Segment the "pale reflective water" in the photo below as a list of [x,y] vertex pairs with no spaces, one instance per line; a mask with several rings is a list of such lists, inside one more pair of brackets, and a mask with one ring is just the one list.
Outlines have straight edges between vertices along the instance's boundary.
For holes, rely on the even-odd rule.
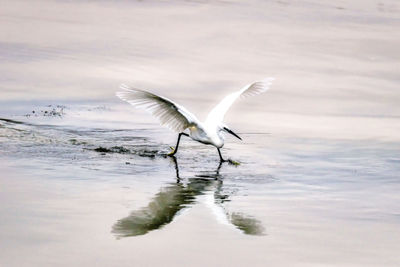
[[[226,163],[220,164],[215,149],[184,139],[176,158],[167,157],[170,142],[163,142],[168,131],[155,125],[132,124],[132,128],[121,128],[125,123],[100,126],[98,119],[104,117],[119,117],[113,108],[94,108],[64,107],[62,115],[12,116],[8,119],[2,118],[0,130],[1,157],[7,168],[3,170],[3,185],[7,188],[14,184],[6,177],[13,177],[11,170],[36,178],[16,188],[12,186],[9,193],[19,201],[15,203],[6,200],[2,213],[4,229],[10,229],[2,233],[4,239],[17,238],[22,246],[29,240],[35,240],[33,233],[22,233],[18,230],[29,219],[31,225],[44,229],[37,233],[46,245],[52,247],[47,231],[57,231],[66,228],[56,221],[78,216],[79,220],[68,223],[80,225],[82,220],[90,224],[81,229],[87,230],[97,224],[101,227],[96,234],[113,236],[117,240],[147,236],[151,241],[160,239],[151,234],[154,230],[171,232],[169,225],[185,219],[198,206],[203,209],[198,215],[202,220],[190,222],[202,228],[200,234],[211,238],[221,230],[209,229],[207,224],[214,222],[227,230],[227,234],[240,243],[239,235],[259,236],[255,242],[266,248],[274,243],[275,238],[293,242],[291,246],[303,241],[286,237],[281,231],[307,233],[312,248],[319,238],[325,238],[327,243],[353,240],[374,239],[387,244],[388,254],[397,247],[399,218],[398,191],[400,186],[398,174],[400,170],[397,143],[294,138],[276,136],[269,133],[241,133],[244,145],[229,137],[223,152],[226,156],[240,162],[239,167]],[[79,230],[67,230],[59,237],[60,242],[68,235],[76,236],[70,241],[84,247],[81,238],[91,238]],[[22,193],[34,198],[29,190],[39,188],[44,199],[33,205],[20,199]],[[334,238],[326,236],[327,225],[337,225],[352,232],[344,235],[341,231],[330,229],[338,235]],[[102,209],[106,202],[114,207],[103,219],[94,209]],[[376,231],[362,230],[359,237],[353,227],[368,227],[373,225]],[[179,239],[181,228],[188,228],[187,224],[180,224],[180,228],[172,232]],[[26,215],[13,215],[6,210],[23,211]],[[54,200],[52,195],[61,188],[63,194]],[[198,229],[189,233],[195,238],[199,233]],[[67,215],[54,210],[68,209]],[[365,252],[374,247],[372,243],[364,248]],[[251,248],[247,256],[259,252]],[[31,220],[32,212],[39,221]],[[52,107],[42,107],[50,113]],[[355,255],[364,255],[363,250]],[[86,194],[95,195],[88,199]],[[255,265],[264,262],[256,260]],[[173,142],[176,135],[171,134]],[[39,257],[38,263],[43,264]]]
[[[4,1],[0,14],[0,202],[0,266],[11,266],[267,266],[395,266],[399,265],[400,223],[400,145],[398,47],[399,7],[397,1],[360,1],[332,3],[328,1],[253,1],[244,3],[233,1],[183,1],[174,3],[149,1],[40,1],[41,5],[28,1]],[[156,92],[175,100],[203,119],[211,108],[226,94],[254,80],[270,76],[277,78],[267,94],[236,103],[225,118],[228,125],[243,138],[243,143],[228,135],[222,153],[241,165],[219,164],[217,150],[184,138],[175,159],[165,156],[176,141],[176,134],[158,126],[157,121],[117,99],[114,94],[121,82]]]

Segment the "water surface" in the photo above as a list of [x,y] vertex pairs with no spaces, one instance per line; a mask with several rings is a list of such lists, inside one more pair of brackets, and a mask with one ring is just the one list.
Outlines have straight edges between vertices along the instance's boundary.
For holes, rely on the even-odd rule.
[[[396,35],[400,20],[398,2],[392,1],[315,2],[253,1],[244,3],[233,1],[180,1],[173,4],[161,1],[39,1],[4,1],[0,14],[0,201],[0,266],[152,266],[156,265],[177,266],[306,266],[321,265],[344,266],[396,266],[400,263],[399,135],[400,125],[398,55],[399,40]],[[226,116],[226,123],[243,138],[242,142],[228,135],[222,153],[226,157],[241,163],[237,166],[219,162],[216,149],[183,137],[180,149],[175,158],[167,157],[170,147],[175,144],[177,135],[158,125],[156,119],[119,101],[114,94],[121,82],[155,92],[175,100],[203,119],[211,108],[225,95],[252,81],[271,76],[277,78],[267,93],[235,104]]]

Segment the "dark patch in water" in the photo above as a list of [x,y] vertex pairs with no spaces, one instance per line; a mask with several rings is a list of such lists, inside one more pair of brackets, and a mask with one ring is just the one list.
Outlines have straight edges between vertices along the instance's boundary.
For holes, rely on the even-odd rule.
[[107,153],[130,154],[135,155],[142,157],[154,158],[157,156],[163,156],[160,152],[159,150],[137,149],[131,150],[121,146],[106,147],[100,146],[98,147],[91,150],[104,154]]
[[65,113],[64,111],[66,108],[66,106],[62,105],[58,105],[54,106],[52,105],[48,105],[45,109],[39,110],[32,110],[32,112],[25,115],[27,117],[35,116],[36,117],[40,116],[51,117],[61,117],[66,114]]
[[99,148],[95,148],[94,151],[99,152],[105,153],[112,152],[111,150],[103,147],[97,147]]
[[88,143],[84,141],[78,141],[77,139],[73,138],[68,140],[70,141],[72,145],[84,145]]
[[246,234],[251,235],[265,235],[265,230],[261,222],[249,216],[247,216],[241,213],[235,212],[234,212],[230,214],[229,215],[231,223],[241,230]]
[[[155,196],[148,206],[136,211],[132,211],[130,215],[117,221],[114,225],[111,231],[119,238],[132,236],[143,235],[153,230],[158,229],[167,224],[170,223],[178,212],[189,205],[194,203],[195,196],[199,194],[199,189],[190,185],[185,186],[182,184],[178,183],[176,184],[172,184],[161,189]],[[204,190],[202,186],[200,190]]]
[[110,148],[100,147],[102,146],[95,148],[94,151],[102,153],[118,153],[123,154],[130,153],[131,151],[121,146],[114,146]]
[[1,118],[0,117],[0,121],[8,122],[9,123],[20,124],[24,124],[24,122],[16,121],[11,119]]
[[139,150],[134,153],[135,154],[142,157],[148,157],[153,158],[157,155],[158,155],[159,150],[158,152],[158,150],[148,150],[142,149],[144,150]]

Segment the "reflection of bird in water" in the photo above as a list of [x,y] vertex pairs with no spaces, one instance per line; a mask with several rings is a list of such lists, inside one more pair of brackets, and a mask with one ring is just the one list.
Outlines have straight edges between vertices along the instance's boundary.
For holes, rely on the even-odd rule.
[[[224,144],[224,139],[223,132],[230,133],[241,140],[241,138],[230,129],[223,121],[225,114],[238,97],[244,97],[256,95],[267,91],[273,79],[274,78],[266,78],[266,79],[247,85],[240,90],[228,95],[209,113],[205,122],[201,122],[191,113],[187,109],[164,97],[156,95],[146,91],[129,87],[125,85],[121,85],[122,91],[115,93],[118,97],[138,108],[144,109],[159,119],[161,124],[166,126],[172,130],[179,133],[176,148],[168,155],[173,156],[178,150],[181,135],[188,136],[194,140],[208,145],[212,145],[216,147],[221,161],[227,161],[222,158],[220,150]],[[188,128],[189,133],[184,132]]]
[[242,213],[230,213],[225,210],[223,204],[230,196],[222,194],[222,183],[219,172],[221,167],[221,162],[215,171],[211,173],[196,176],[192,178],[188,178],[188,184],[181,183],[178,164],[176,158],[172,156],[176,171],[177,182],[162,188],[155,196],[148,206],[133,212],[128,216],[117,221],[114,225],[112,231],[117,237],[126,237],[146,234],[150,231],[158,229],[172,221],[178,212],[195,204],[197,196],[206,195],[205,204],[211,208],[219,221],[241,231],[246,234],[253,235],[264,235],[264,229],[261,222],[253,218],[244,216]]

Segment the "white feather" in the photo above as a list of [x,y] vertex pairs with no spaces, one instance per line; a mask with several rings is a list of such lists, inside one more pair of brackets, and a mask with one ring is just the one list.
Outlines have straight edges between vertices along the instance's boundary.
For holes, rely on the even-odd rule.
[[125,101],[138,108],[146,110],[159,119],[161,125],[167,126],[170,129],[177,132],[181,132],[185,130],[189,126],[198,124],[198,120],[193,114],[188,111],[183,107],[164,97],[156,95],[146,91],[134,88],[131,88],[123,84],[119,87],[124,91],[120,91],[116,93],[116,96]]
[[251,84],[247,85],[240,90],[236,92],[230,94],[225,97],[218,105],[214,107],[208,115],[205,124],[207,127],[214,128],[222,124],[224,117],[226,113],[230,107],[235,101],[238,97],[244,98],[250,96],[256,95],[264,92],[268,90],[274,78],[267,78],[260,81],[255,82]]

